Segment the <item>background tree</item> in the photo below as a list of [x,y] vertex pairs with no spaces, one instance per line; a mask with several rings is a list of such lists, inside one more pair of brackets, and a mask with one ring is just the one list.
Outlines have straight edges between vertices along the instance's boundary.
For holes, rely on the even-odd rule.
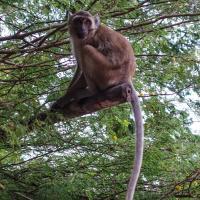
[[145,153],[142,171],[137,189],[136,199],[141,200],[172,199],[200,199],[200,136],[192,134],[190,126],[193,122],[189,113],[195,112],[198,117],[200,108],[199,96],[200,80],[199,58],[200,46],[200,3],[196,0],[149,0],[115,1],[84,0],[80,1],[62,0],[0,0],[0,140],[0,199],[5,200],[38,199],[42,200],[113,199],[124,199],[127,184],[134,155],[134,139],[132,119],[130,115],[130,106],[125,104],[85,116],[53,124],[49,122],[37,122],[31,131],[26,125],[28,118],[48,109],[50,104],[64,93],[73,74],[76,64],[71,52],[67,27],[67,11],[87,10],[94,14],[99,12],[102,22],[125,35],[133,45],[137,59],[137,75],[134,82],[141,99],[145,123]]

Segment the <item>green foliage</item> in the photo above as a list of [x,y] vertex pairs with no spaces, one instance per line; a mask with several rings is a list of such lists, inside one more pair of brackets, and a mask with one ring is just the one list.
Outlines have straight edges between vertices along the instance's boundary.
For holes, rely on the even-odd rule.
[[87,10],[94,14],[99,13],[102,23],[120,32],[128,38],[134,48],[138,66],[134,83],[140,96],[145,124],[145,144],[144,161],[135,199],[142,200],[149,200],[166,199],[173,200],[182,199],[187,200],[200,198],[200,176],[199,172],[200,154],[200,136],[193,134],[191,114],[195,114],[198,122],[200,106],[199,98],[200,90],[199,46],[200,42],[200,3],[196,1],[180,0],[163,1],[159,0],[147,1],[126,0],[102,1],[85,0],[81,1],[63,0],[33,0],[29,1],[21,0],[0,0],[0,7],[0,171],[0,200],[15,200],[28,199],[41,200],[114,199],[125,200],[125,193],[133,162],[135,141],[134,126],[130,112],[130,105],[126,104],[70,120],[54,124],[37,121],[30,131],[27,124],[31,117],[49,108],[50,104],[64,93],[73,74],[76,63],[71,55],[71,50],[66,23],[68,11]]

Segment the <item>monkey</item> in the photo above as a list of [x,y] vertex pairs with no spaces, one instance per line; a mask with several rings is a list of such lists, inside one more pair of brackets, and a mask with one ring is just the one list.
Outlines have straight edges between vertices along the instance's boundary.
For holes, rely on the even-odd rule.
[[136,186],[139,176],[143,159],[144,137],[143,123],[139,99],[132,83],[132,77],[134,76],[136,67],[136,62],[133,50],[131,45],[127,39],[123,35],[100,23],[100,19],[98,15],[93,16],[92,14],[86,11],[80,11],[69,16],[68,26],[73,50],[77,63],[77,69],[65,95],[56,101],[51,108],[53,110],[63,109],[64,106],[74,100],[77,100],[97,94],[99,92],[123,83],[129,83],[132,87],[132,92],[130,101],[134,115],[135,121],[136,141],[136,145],[134,165],[131,174],[126,195],[126,200],[132,200],[134,196]]

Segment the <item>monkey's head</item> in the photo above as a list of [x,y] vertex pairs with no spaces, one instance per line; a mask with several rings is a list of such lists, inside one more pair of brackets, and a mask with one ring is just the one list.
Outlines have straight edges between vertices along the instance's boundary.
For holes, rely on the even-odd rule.
[[88,39],[86,38],[92,37],[98,28],[100,24],[100,20],[98,16],[99,15],[92,16],[89,12],[85,11],[80,11],[76,13],[71,15],[70,13],[69,18],[69,31],[71,35],[72,36],[77,38],[81,40]]

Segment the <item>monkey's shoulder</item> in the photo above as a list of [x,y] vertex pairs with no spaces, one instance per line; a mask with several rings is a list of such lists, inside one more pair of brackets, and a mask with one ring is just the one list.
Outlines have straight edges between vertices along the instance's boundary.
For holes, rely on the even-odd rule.
[[97,48],[98,46],[98,44],[105,44],[104,49],[106,45],[107,48],[114,48],[119,50],[124,51],[124,49],[132,49],[132,48],[128,40],[121,34],[104,25],[100,25],[99,29],[98,29],[94,38],[94,43]]
[[104,25],[100,25],[97,31],[96,32],[96,36],[99,38],[107,38],[111,39],[118,38],[123,38],[123,36],[119,33],[112,29]]

